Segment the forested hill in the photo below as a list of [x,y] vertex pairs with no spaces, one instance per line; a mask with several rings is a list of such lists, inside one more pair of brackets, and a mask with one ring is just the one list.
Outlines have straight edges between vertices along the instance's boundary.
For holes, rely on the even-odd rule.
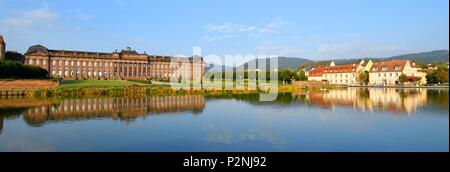
[[[395,59],[402,59],[414,61],[418,63],[426,64],[433,63],[444,63],[449,62],[449,51],[447,50],[436,50],[434,51],[425,52],[417,53],[407,54],[395,56],[383,58],[361,58],[366,61],[370,59],[374,61],[374,62],[379,61],[383,61]],[[331,61],[335,61],[336,64],[346,64],[357,63],[362,59],[330,59],[332,60],[312,61],[297,65],[301,68],[309,68],[311,67],[320,65],[325,66],[329,65]]]
[[386,60],[393,59],[406,59],[413,60],[417,62],[428,63],[447,62],[449,61],[449,51],[447,50],[435,50],[437,51],[432,51],[419,53],[409,54],[402,55],[386,58]]
[[[314,61],[306,59],[305,58],[289,57],[279,57],[278,60],[278,69],[291,69],[295,70],[298,69],[299,65],[302,64],[308,63]],[[256,61],[255,60],[252,60],[244,64],[244,66],[247,66],[247,64],[252,63],[258,64],[254,62]],[[266,61],[267,63],[270,61]]]
[[[339,59],[321,60],[317,61],[304,58],[290,57],[279,57],[278,62],[278,67],[280,70],[287,69],[291,69],[296,70],[300,67],[301,68],[309,68],[313,66],[321,65],[325,66],[329,65],[331,61],[335,61],[336,64],[344,64],[357,63],[362,59]],[[383,61],[395,59],[404,59],[411,60],[416,62],[425,64],[432,63],[437,63],[441,62],[445,63],[449,61],[449,50],[434,50],[436,51],[423,52],[419,53],[407,54],[389,57],[383,58],[362,58],[366,61],[370,59],[374,61]],[[248,66],[246,64],[255,62],[255,60],[252,60],[244,64],[244,66]],[[226,66],[222,66],[225,68],[231,68]],[[220,67],[215,69],[221,69]]]

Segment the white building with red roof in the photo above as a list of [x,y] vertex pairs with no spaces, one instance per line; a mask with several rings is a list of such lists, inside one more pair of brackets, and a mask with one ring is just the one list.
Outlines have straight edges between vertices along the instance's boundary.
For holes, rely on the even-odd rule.
[[374,64],[370,71],[369,80],[369,84],[375,86],[379,85],[380,86],[394,86],[400,84],[399,79],[400,75],[404,74],[409,78],[407,79],[416,80],[421,84],[426,84],[426,73],[422,72],[419,67],[412,63],[408,60],[389,60],[391,61],[386,61],[375,63]]
[[333,62],[331,62],[330,66],[324,67],[323,72],[323,80],[328,82],[329,84],[346,85],[358,85],[362,84],[358,81],[358,78],[361,73],[361,72],[368,71],[371,67],[373,63],[371,60],[367,61],[361,60],[360,63],[349,64],[337,65]]

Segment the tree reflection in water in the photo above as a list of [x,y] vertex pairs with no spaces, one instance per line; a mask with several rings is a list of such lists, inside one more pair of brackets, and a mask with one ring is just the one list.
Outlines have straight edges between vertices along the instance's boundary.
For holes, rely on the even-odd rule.
[[8,119],[15,118],[23,114],[23,118],[28,125],[37,127],[52,121],[70,121],[94,119],[109,118],[129,122],[139,117],[146,117],[147,115],[168,114],[176,114],[175,112],[191,111],[194,114],[200,114],[205,107],[205,99],[231,99],[248,102],[254,105],[275,106],[285,106],[300,105],[324,108],[345,107],[353,108],[362,111],[376,111],[376,110],[393,112],[397,114],[409,115],[413,113],[419,108],[427,106],[443,108],[448,111],[449,95],[447,89],[407,89],[385,88],[348,88],[323,91],[309,91],[305,90],[289,93],[280,93],[275,101],[271,102],[260,102],[258,94],[213,96],[206,97],[199,95],[172,96],[154,97],[127,97],[105,98],[77,99],[54,100],[52,99],[19,99],[15,100],[5,99],[0,99],[0,133],[3,128],[3,122]]

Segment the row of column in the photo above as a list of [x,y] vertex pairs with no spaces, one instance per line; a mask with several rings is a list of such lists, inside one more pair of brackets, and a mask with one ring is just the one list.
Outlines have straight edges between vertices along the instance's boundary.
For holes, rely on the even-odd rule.
[[168,80],[172,78],[193,79],[201,79],[203,71],[203,64],[183,63],[175,63],[175,65],[168,62],[158,62],[138,61],[131,61],[113,60],[109,61],[105,60],[99,61],[92,60],[64,59],[56,59],[50,61],[46,59],[36,59],[32,58],[26,60],[25,63],[40,66],[48,70],[51,76],[60,77],[67,79],[73,79],[77,78],[80,79],[84,78],[89,79],[135,79],[139,80],[143,79],[162,80]]

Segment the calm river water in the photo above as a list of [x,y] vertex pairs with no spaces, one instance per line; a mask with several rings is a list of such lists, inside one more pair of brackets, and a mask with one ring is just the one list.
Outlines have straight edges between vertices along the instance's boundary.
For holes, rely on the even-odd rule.
[[259,102],[257,95],[244,95],[228,97],[206,97],[198,95],[182,96],[98,98],[92,99],[12,99],[0,98],[0,151],[449,151],[449,89],[406,89],[378,88],[368,89],[348,88],[348,89],[313,92],[299,92],[280,94],[275,102]]

